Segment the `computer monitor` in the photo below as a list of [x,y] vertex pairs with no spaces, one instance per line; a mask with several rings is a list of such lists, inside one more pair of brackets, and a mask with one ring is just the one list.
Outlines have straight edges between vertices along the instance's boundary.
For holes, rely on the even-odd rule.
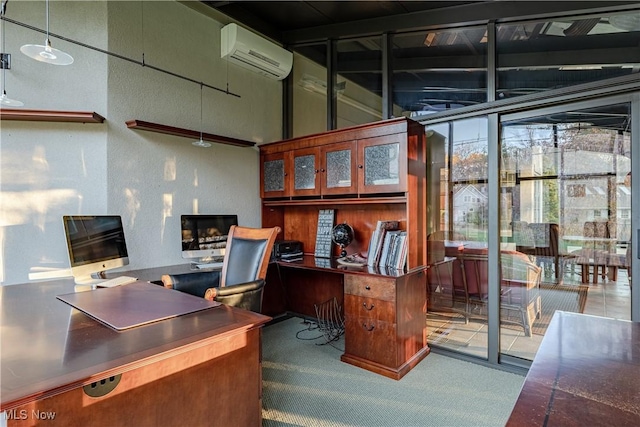
[[181,215],[181,222],[182,248],[182,257],[194,259],[194,262],[204,263],[211,262],[218,262],[223,260],[226,246],[227,236],[232,225],[238,225],[237,215]]
[[72,274],[77,284],[86,284],[97,283],[104,279],[104,271],[124,266],[129,264],[128,256],[121,216],[111,215],[96,216],[64,216],[63,220]]

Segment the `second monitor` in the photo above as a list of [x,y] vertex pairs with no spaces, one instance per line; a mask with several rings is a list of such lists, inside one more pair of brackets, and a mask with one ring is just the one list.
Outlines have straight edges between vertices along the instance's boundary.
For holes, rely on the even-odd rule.
[[182,244],[182,257],[191,259],[196,263],[222,262],[224,257],[227,238],[230,229],[232,225],[238,225],[237,215],[181,215],[181,222]]

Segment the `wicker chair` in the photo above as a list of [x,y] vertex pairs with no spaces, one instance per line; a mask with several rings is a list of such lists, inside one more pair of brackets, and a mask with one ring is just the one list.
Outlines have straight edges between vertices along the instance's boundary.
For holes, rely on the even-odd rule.
[[[516,251],[501,251],[501,279],[500,298],[501,322],[516,323],[523,327],[526,336],[532,336],[532,326],[535,319],[541,317],[541,299],[540,292],[541,268],[530,261],[527,255]],[[464,292],[467,306],[467,313],[474,316],[474,305],[485,305],[488,297],[488,258],[486,250],[466,250],[459,256],[463,281],[461,289],[459,282],[453,285],[458,288],[455,293],[459,295]],[[508,314],[514,311],[518,314],[514,321]]]

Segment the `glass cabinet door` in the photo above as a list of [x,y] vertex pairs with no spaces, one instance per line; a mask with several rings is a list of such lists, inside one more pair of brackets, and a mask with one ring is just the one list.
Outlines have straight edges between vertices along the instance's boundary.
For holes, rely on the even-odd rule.
[[358,160],[357,164],[358,174],[358,190],[359,194],[368,193],[397,192],[406,192],[406,180],[407,169],[406,156],[406,145],[403,141],[404,134],[399,135],[390,135],[358,141]]
[[322,194],[353,194],[357,193],[356,157],[356,153],[354,149],[356,145],[355,141],[343,143],[333,144],[331,146],[322,148],[322,161],[320,170],[322,174]]
[[287,168],[288,170],[286,153],[273,153],[275,154],[264,155],[261,162],[261,174],[262,178],[261,197],[265,198],[274,197],[284,197],[289,195],[288,175]]
[[316,147],[311,149],[306,149],[294,150],[292,155],[293,169],[293,181],[292,196],[303,196],[320,195],[319,151]]

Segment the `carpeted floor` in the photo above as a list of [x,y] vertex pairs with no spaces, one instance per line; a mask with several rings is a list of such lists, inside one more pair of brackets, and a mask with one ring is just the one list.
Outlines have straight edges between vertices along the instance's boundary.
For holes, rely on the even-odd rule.
[[339,359],[344,347],[344,337],[330,345],[317,345],[325,342],[318,330],[312,330],[298,318],[293,318],[265,327],[263,335],[263,427],[324,426],[390,426],[504,426],[525,379],[521,376],[431,353],[399,382],[344,363]]

